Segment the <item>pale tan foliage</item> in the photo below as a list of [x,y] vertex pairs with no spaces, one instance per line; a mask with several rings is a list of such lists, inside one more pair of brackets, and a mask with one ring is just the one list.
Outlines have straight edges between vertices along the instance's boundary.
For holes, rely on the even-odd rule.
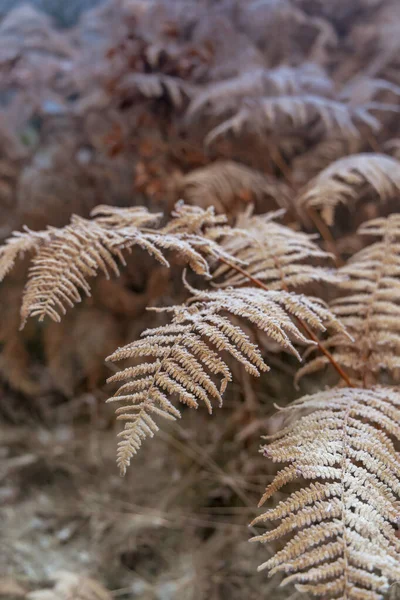
[[176,108],[182,108],[185,98],[189,96],[193,91],[190,85],[182,79],[157,73],[129,73],[119,82],[117,90],[122,96],[131,95],[135,93],[139,94],[147,98],[160,98],[167,97]]
[[373,101],[380,92],[390,92],[396,96],[400,96],[400,87],[392,82],[380,78],[362,77],[362,76],[350,81],[341,91],[340,98],[354,105],[361,104],[366,102]]
[[[225,351],[242,364],[246,371],[255,376],[269,369],[258,348],[238,325],[234,324],[224,313],[247,320],[263,332],[278,346],[300,358],[292,342],[311,343],[293,322],[291,316],[299,317],[315,330],[323,331],[327,325],[338,331],[342,330],[341,326],[324,307],[303,296],[275,291],[267,292],[252,288],[243,288],[227,291],[197,292],[188,305],[175,306],[167,309],[173,316],[170,324],[144,331],[141,339],[119,349],[110,356],[108,360],[115,361],[145,357],[145,362],[126,368],[110,378],[109,382],[123,382],[111,402],[122,402],[123,406],[117,410],[118,418],[127,422],[125,428],[119,435],[121,439],[118,451],[118,465],[124,474],[132,456],[136,454],[145,438],[154,435],[158,429],[154,417],[161,416],[167,419],[175,419],[181,415],[171,402],[170,397],[175,396],[183,403],[197,409],[199,401],[203,402],[211,414],[213,400],[221,406],[223,393],[231,377],[231,371],[220,353]],[[219,389],[210,376],[220,379]]]
[[301,415],[299,419],[272,437],[271,443],[263,448],[263,454],[275,462],[287,463],[267,488],[260,505],[285,485],[300,479],[307,480],[307,486],[285,498],[275,507],[255,519],[254,524],[278,521],[278,526],[252,539],[264,543],[291,535],[284,547],[259,568],[269,569],[271,574],[282,571],[286,576],[282,584],[294,583],[299,590],[325,599],[339,597],[343,600],[380,600],[391,584],[400,580],[400,541],[396,535],[400,504],[399,465],[400,456],[393,442],[400,440],[400,394],[396,389],[378,387],[370,390],[354,388],[337,389],[303,397],[284,410]]
[[12,236],[0,247],[0,282],[13,269],[15,262],[18,258],[23,258],[25,255],[37,250],[40,245],[50,239],[50,232],[40,232],[32,231],[27,228],[26,227],[24,232],[14,232]]
[[352,211],[356,210],[358,202],[372,192],[384,205],[389,200],[397,197],[400,192],[400,162],[395,159],[383,154],[373,153],[361,153],[342,158],[332,163],[312,180],[301,194],[297,201],[297,207],[301,213],[306,213],[308,209],[314,209],[319,211],[323,220],[331,227],[334,222],[337,209],[340,205],[345,205]]
[[190,204],[205,207],[214,206],[218,213],[234,214],[236,205],[243,205],[250,202],[262,201],[267,198],[272,200],[272,207],[287,207],[289,203],[290,192],[288,187],[283,183],[237,162],[220,160],[203,167],[189,172],[178,181],[177,192]]
[[[339,273],[343,278],[339,285],[345,294],[332,302],[330,306],[335,315],[341,320],[354,342],[341,335],[331,337],[324,344],[331,351],[335,359],[351,374],[355,382],[369,384],[380,378],[383,372],[390,373],[397,381],[400,362],[398,357],[400,345],[400,214],[393,214],[386,218],[379,218],[368,222],[359,229],[359,234],[380,237],[380,240],[366,247],[351,258],[345,266],[339,269]],[[328,363],[326,356],[318,356],[298,371],[297,378],[316,372],[325,367]]]
[[[273,220],[282,215],[282,211],[253,216],[248,212],[241,215],[238,219],[235,227],[230,234],[223,240],[222,245],[228,253],[243,262],[247,273],[268,285],[269,289],[294,289],[316,281],[331,283],[337,283],[338,279],[333,270],[318,265],[318,261],[327,263],[332,257],[313,242],[312,236],[291,229],[278,223]],[[248,278],[228,265],[222,264],[212,273],[219,287],[238,286],[248,284]]]
[[[334,162],[348,155],[360,152],[363,146],[363,140],[359,137],[343,138],[340,137],[336,138],[330,138],[324,139],[319,143],[307,151],[294,158],[292,162],[292,170],[294,183],[298,186],[304,186],[309,183],[311,179],[315,177],[324,169]],[[302,210],[300,216],[304,222],[308,222],[307,216]]]
[[[163,233],[171,233],[176,234],[181,233],[187,235],[191,235],[203,234],[204,230],[208,228],[214,228],[226,223],[226,215],[215,215],[214,207],[209,207],[205,210],[199,206],[192,206],[185,204],[182,200],[177,202],[171,215],[172,217],[165,227],[160,231]],[[206,239],[203,243],[207,243]]]
[[88,577],[65,571],[61,571],[54,574],[53,579],[56,585],[50,590],[44,590],[32,592],[26,596],[28,600],[111,600],[112,596],[110,592],[105,589],[100,583]]
[[373,129],[379,129],[379,121],[369,113],[367,106],[351,107],[342,103],[319,96],[307,95],[300,96],[283,96],[267,98],[249,99],[244,102],[242,107],[232,118],[228,119],[210,131],[205,140],[207,144],[211,144],[218,138],[229,133],[237,135],[245,131],[253,132],[258,135],[276,132],[281,136],[307,131],[307,128],[316,127],[316,123],[323,129],[324,133],[332,136],[353,137],[358,135],[358,127],[361,123]]
[[294,68],[286,66],[281,66],[275,69],[269,69],[259,68],[246,71],[235,77],[209,84],[205,89],[197,94],[190,105],[187,114],[188,118],[192,118],[200,113],[206,112],[215,115],[220,115],[230,109],[238,109],[243,98],[266,96],[292,95],[306,93],[320,94],[324,96],[330,96],[333,91],[332,83],[321,68],[314,64],[306,64],[298,68]]
[[29,277],[24,293],[21,311],[22,327],[29,316],[37,316],[42,321],[46,315],[58,322],[67,309],[81,300],[81,291],[90,296],[90,286],[88,280],[100,271],[108,278],[110,272],[118,276],[121,263],[125,265],[124,251],[131,251],[133,246],[138,246],[149,253],[164,266],[168,267],[169,263],[163,254],[165,250],[176,252],[197,274],[209,276],[207,256],[216,256],[225,254],[214,241],[201,235],[202,227],[215,226],[225,221],[225,217],[215,217],[212,206],[206,212],[200,208],[186,207],[182,204],[178,204],[169,225],[161,229],[153,229],[149,227],[159,220],[161,215],[149,213],[145,207],[123,208],[99,206],[94,209],[91,220],[73,215],[70,224],[63,228],[49,227],[47,231],[16,234],[3,247],[1,271],[4,275],[11,269],[18,255],[29,250],[36,250],[29,273]]

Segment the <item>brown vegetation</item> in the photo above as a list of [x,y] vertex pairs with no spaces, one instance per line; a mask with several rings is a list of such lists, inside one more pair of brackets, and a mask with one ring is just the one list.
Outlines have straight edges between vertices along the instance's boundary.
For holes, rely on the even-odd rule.
[[[221,1],[117,0],[83,14],[76,27],[58,32],[47,17],[26,5],[14,9],[0,21],[0,209],[2,213],[0,259],[2,321],[0,325],[1,446],[0,499],[4,506],[4,545],[9,551],[1,560],[0,597],[98,600],[111,598],[176,599],[281,597],[278,584],[294,583],[298,591],[325,599],[376,600],[398,594],[400,546],[399,537],[399,301],[400,297],[399,152],[398,4],[393,0],[337,0]],[[111,463],[115,418],[105,400],[109,398],[125,428],[119,430],[118,463],[125,479],[116,479]],[[247,523],[252,520],[252,537],[265,545],[247,544]],[[259,496],[268,510],[253,519]],[[258,437],[266,432],[268,442],[257,456]],[[278,576],[269,583],[262,569]],[[278,473],[271,462],[287,464]],[[286,405],[272,417],[276,404]]]

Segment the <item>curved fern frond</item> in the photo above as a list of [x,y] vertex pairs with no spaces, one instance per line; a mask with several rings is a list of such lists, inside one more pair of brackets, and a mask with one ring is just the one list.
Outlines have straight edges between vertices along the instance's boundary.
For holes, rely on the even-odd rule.
[[144,227],[156,226],[162,217],[162,213],[150,213],[147,208],[142,206],[123,208],[106,205],[98,205],[91,211],[90,216],[96,219],[97,223],[103,226],[110,228],[135,227],[139,228]]
[[[360,152],[363,142],[362,138],[358,137],[344,138],[340,137],[336,138],[330,138],[328,137],[306,151],[294,158],[291,164],[293,172],[293,178],[296,185],[303,188],[324,169],[328,167],[331,163],[349,155]],[[300,215],[304,222],[308,223],[307,215],[302,211]]]
[[220,115],[232,109],[238,109],[240,103],[243,99],[251,97],[289,95],[308,93],[325,96],[330,96],[333,91],[333,85],[322,69],[315,65],[306,64],[298,68],[283,66],[273,69],[267,69],[259,68],[244,72],[235,77],[216,83],[211,83],[206,89],[195,95],[188,109],[187,116],[189,120],[200,113],[206,112],[212,115]]
[[[329,326],[339,331],[341,326],[325,308],[303,296],[282,292],[268,292],[252,288],[243,288],[233,290],[198,293],[191,299],[190,305],[182,305],[165,309],[172,313],[172,323],[157,328],[144,331],[141,339],[119,349],[110,356],[108,360],[115,361],[145,357],[145,362],[125,369],[110,378],[109,382],[122,382],[121,386],[110,402],[122,402],[123,406],[117,410],[118,418],[127,422],[125,428],[119,435],[118,464],[123,474],[126,470],[132,456],[136,454],[145,438],[154,435],[158,429],[154,417],[160,416],[173,420],[181,415],[171,401],[171,396],[175,396],[182,402],[195,409],[202,401],[211,413],[213,400],[221,405],[222,395],[231,377],[231,372],[221,353],[225,352],[240,362],[249,373],[256,376],[269,369],[259,350],[239,326],[230,321],[226,314],[245,319],[262,331],[280,347],[300,358],[292,342],[313,343],[304,336],[292,320],[291,316],[299,317],[317,331]],[[220,381],[218,388],[212,380],[212,375]]]
[[310,208],[319,211],[326,224],[330,226],[334,224],[335,216],[338,206],[343,205],[354,211],[358,202],[372,192],[384,205],[389,199],[397,198],[400,192],[400,162],[395,159],[383,154],[361,153],[342,158],[334,162],[315,177],[308,185],[297,201],[297,206],[300,212],[306,212]]
[[285,574],[283,585],[293,582],[298,590],[324,599],[337,598],[344,600],[380,600],[393,582],[400,580],[400,541],[396,535],[400,505],[400,455],[393,444],[400,440],[400,392],[389,388],[367,389],[345,388],[321,392],[301,398],[285,410],[303,415],[290,426],[273,436],[271,443],[261,449],[263,454],[275,462],[287,464],[267,488],[260,505],[288,483],[306,479],[306,485],[287,496],[276,506],[255,519],[253,524],[277,522],[274,528],[252,539],[264,543],[290,536],[284,547],[258,568]]
[[94,277],[100,270],[107,278],[111,272],[118,276],[120,264],[125,265],[124,251],[129,251],[136,245],[149,253],[164,266],[168,267],[169,263],[163,254],[166,250],[176,252],[196,273],[209,277],[208,256],[228,256],[212,239],[203,235],[202,228],[215,227],[226,219],[222,216],[215,216],[212,207],[206,211],[178,204],[169,225],[159,230],[149,227],[158,221],[161,215],[149,213],[144,207],[120,208],[100,206],[95,209],[91,221],[74,215],[69,225],[59,229],[51,227],[46,232],[29,232],[15,235],[5,245],[0,256],[1,271],[6,274],[12,267],[18,254],[29,249],[35,252],[24,293],[21,314],[23,326],[29,316],[37,316],[42,321],[46,315],[58,322],[67,309],[81,300],[81,292],[90,295],[89,278]]
[[32,231],[27,228],[26,227],[24,232],[13,232],[10,238],[7,239],[4,245],[0,247],[0,283],[4,278],[13,268],[17,259],[22,257],[26,254],[36,251],[41,244],[48,241],[50,237],[50,231],[42,231],[40,232]]
[[[341,320],[349,334],[355,338],[353,342],[341,335],[334,335],[324,343],[337,361],[349,372],[356,383],[365,384],[373,382],[383,372],[388,373],[397,380],[400,363],[399,355],[400,347],[400,214],[393,214],[386,218],[379,218],[368,222],[359,229],[359,234],[380,237],[380,240],[366,247],[351,258],[345,266],[339,269],[338,273],[343,278],[339,285],[345,295],[338,298],[330,304],[331,311]],[[319,371],[327,365],[327,358],[319,355],[298,371],[297,378]]]
[[353,137],[358,135],[358,125],[363,124],[375,130],[380,128],[379,121],[368,112],[368,107],[351,107],[342,103],[318,96],[308,95],[301,96],[285,96],[255,99],[248,99],[236,115],[220,124],[209,132],[205,140],[206,144],[211,144],[218,138],[229,133],[239,135],[245,131],[255,133],[259,135],[278,131],[280,135],[292,134],[318,124],[326,134]]
[[[253,277],[267,284],[270,289],[294,289],[316,281],[337,283],[338,279],[333,269],[329,269],[317,264],[329,260],[332,256],[322,250],[312,241],[312,237],[302,232],[298,232],[273,221],[280,213],[270,213],[252,216],[248,213],[240,216],[232,233],[222,243],[223,248],[231,255],[243,262],[246,266],[246,271]],[[213,273],[213,279],[223,278],[216,284],[220,287],[239,286],[248,283],[248,278],[233,269],[229,265],[221,264]]]
[[288,207],[290,195],[289,189],[285,184],[244,165],[233,161],[224,161],[220,160],[201,168],[194,170],[183,176],[179,182],[178,192],[189,204],[206,207],[214,206],[217,212],[231,214],[233,206],[237,203],[246,204],[267,198],[272,199],[272,207]]

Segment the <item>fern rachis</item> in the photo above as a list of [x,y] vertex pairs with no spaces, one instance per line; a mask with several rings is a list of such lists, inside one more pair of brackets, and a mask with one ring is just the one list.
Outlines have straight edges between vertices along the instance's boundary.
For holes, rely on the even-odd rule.
[[[399,215],[395,214],[385,218],[380,218],[364,224],[359,231],[363,236],[375,236],[381,239],[371,244],[352,257],[339,271],[343,278],[339,285],[341,295],[331,303],[331,309],[344,324],[348,331],[354,338],[354,344],[341,335],[328,338],[324,345],[332,354],[337,361],[347,369],[355,383],[367,385],[375,382],[385,372],[396,380],[399,363],[397,354],[400,344],[399,330],[400,244],[400,222]],[[328,364],[325,357],[317,357],[301,368],[297,375],[298,378],[318,371]]]
[[[244,215],[242,223],[245,227],[240,229],[236,235],[228,235],[226,247],[235,258],[249,263],[249,270],[245,269],[222,256],[218,257],[222,265],[214,271],[213,277],[224,276],[231,285],[241,285],[247,281],[268,292],[269,286],[286,291],[293,287],[315,280],[320,280],[329,282],[338,281],[329,270],[305,264],[299,277],[296,268],[292,271],[292,262],[301,262],[315,258],[327,259],[329,255],[321,250],[304,234],[298,234],[289,229],[277,226],[274,230],[276,224],[270,221],[282,211],[275,214],[260,216],[248,220],[248,214]],[[314,341],[324,360],[329,362],[348,386],[352,385],[348,376],[341,366],[330,352],[326,345],[322,344],[317,337],[300,316],[295,316],[296,320],[309,337]],[[353,338],[343,329],[341,337],[349,343]],[[271,240],[267,239],[271,233]]]
[[[245,265],[245,271],[254,278],[267,284],[269,289],[278,289],[293,290],[304,287],[313,282],[320,281],[327,283],[338,283],[338,278],[333,269],[327,266],[333,257],[325,252],[313,241],[312,237],[302,232],[297,232],[276,222],[277,217],[281,216],[282,211],[253,216],[248,212],[240,216],[235,225],[235,230],[231,232],[220,242],[228,254],[238,259],[238,263]],[[249,278],[224,262],[213,271],[213,277],[218,286],[222,287],[246,285]]]

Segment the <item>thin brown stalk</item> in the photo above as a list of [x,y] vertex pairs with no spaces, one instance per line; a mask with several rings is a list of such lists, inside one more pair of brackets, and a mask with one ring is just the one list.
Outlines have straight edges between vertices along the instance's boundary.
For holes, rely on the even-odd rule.
[[290,168],[281,153],[277,147],[272,149],[270,154],[273,162],[280,170],[286,180],[287,183],[292,186],[292,178]]
[[[307,334],[316,344],[321,353],[325,355],[333,367],[344,381],[348,387],[354,387],[348,376],[332,355],[321,343],[318,338],[306,323],[302,319],[295,317],[296,320],[301,326]],[[267,291],[270,291],[266,285],[263,282],[249,274],[246,270],[239,266],[220,256],[219,260],[243,275],[256,286]],[[284,288],[286,286],[283,281]],[[286,287],[286,291],[288,291]]]
[[375,153],[380,153],[381,151],[380,147],[375,137],[369,132],[366,133],[366,138],[372,149]]
[[344,262],[337,248],[335,240],[329,228],[320,217],[316,211],[309,207],[307,210],[308,215],[316,228],[327,245],[328,250],[334,255],[334,261],[337,268],[343,266]]

